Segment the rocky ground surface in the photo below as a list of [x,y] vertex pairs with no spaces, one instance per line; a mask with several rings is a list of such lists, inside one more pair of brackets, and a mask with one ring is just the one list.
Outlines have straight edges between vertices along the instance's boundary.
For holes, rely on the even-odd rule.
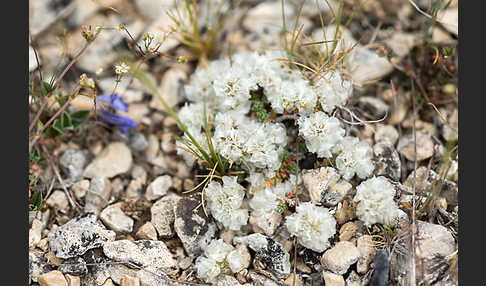
[[[404,285],[412,250],[410,249],[412,200],[409,192],[416,186],[417,201],[427,201],[433,192],[435,205],[425,211],[417,210],[416,260],[418,279],[432,285],[457,285],[457,215],[458,211],[457,154],[446,161],[444,156],[458,145],[450,127],[457,128],[457,56],[442,57],[443,48],[457,48],[457,26],[446,24],[457,21],[457,0],[443,12],[442,21],[432,26],[430,40],[438,50],[422,50],[425,17],[407,1],[391,1],[369,0],[350,23],[345,33],[351,44],[360,39],[359,49],[367,50],[356,61],[355,79],[358,84],[347,106],[366,120],[378,120],[386,115],[386,119],[376,123],[349,127],[359,138],[372,144],[376,169],[374,174],[386,176],[397,184],[402,209],[407,216],[398,228],[367,227],[352,215],[350,200],[355,191],[324,194],[325,171],[314,165],[315,160],[309,153],[299,162],[304,178],[304,191],[310,199],[324,197],[323,203],[333,211],[338,222],[336,235],[331,240],[331,247],[320,254],[298,245],[281,223],[272,237],[267,237],[275,247],[263,250],[249,235],[262,231],[250,221],[248,227],[238,232],[224,230],[200,207],[200,192],[185,193],[201,182],[199,166],[190,167],[176,153],[174,136],[181,136],[181,131],[159,102],[137,81],[121,81],[117,91],[129,107],[128,116],[137,121],[137,128],[125,134],[102,121],[91,119],[69,136],[40,142],[51,154],[56,171],[47,165],[38,165],[39,182],[34,188],[44,193],[44,202],[40,210],[29,213],[29,285],[189,285],[204,284],[196,275],[194,261],[213,238],[220,238],[246,253],[243,271],[233,275],[221,275],[216,285]],[[51,76],[70,61],[83,42],[80,33],[82,25],[115,27],[123,22],[134,39],[146,32],[163,33],[171,22],[165,11],[175,10],[171,0],[104,1],[60,1],[30,0],[30,23],[32,40],[29,57],[29,71],[36,77],[38,66],[32,46],[37,50],[44,78]],[[219,54],[225,54],[229,40],[234,51],[257,50],[278,45],[282,14],[281,1],[252,1],[241,2],[224,27],[228,32]],[[100,93],[111,93],[115,80],[112,68],[129,50],[129,37],[113,28],[103,32],[65,77],[61,90],[69,92],[82,72],[96,77]],[[191,60],[191,53],[176,40],[169,38],[159,49],[164,55],[150,60],[147,64],[162,96],[177,110],[186,100],[182,88],[199,62],[177,63],[179,55]],[[313,1],[305,1],[300,18],[305,33],[309,35],[320,29],[319,14]],[[94,109],[90,96],[78,96],[70,108],[78,110]],[[288,23],[299,13],[300,1],[285,1]],[[390,61],[376,55],[380,47],[392,52]],[[416,107],[417,117],[413,116],[412,97],[420,93],[421,102]],[[358,1],[345,1],[345,12],[349,16]],[[421,10],[427,11],[430,1],[416,1]],[[413,133],[415,119],[417,168],[414,173],[415,147]],[[324,16],[329,17],[330,10],[321,5]]]

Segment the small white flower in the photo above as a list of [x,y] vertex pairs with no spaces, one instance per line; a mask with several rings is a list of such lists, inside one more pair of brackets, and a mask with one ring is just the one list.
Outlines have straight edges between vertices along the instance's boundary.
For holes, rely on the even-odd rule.
[[220,266],[219,266],[215,260],[201,256],[197,258],[195,262],[195,266],[197,271],[197,276],[205,281],[209,283],[215,281],[215,278],[220,274],[221,270]]
[[121,65],[116,65],[115,68],[115,73],[119,75],[124,74],[129,72],[130,68],[127,64],[123,62],[123,63],[119,64]]
[[311,114],[310,116],[298,118],[299,133],[305,140],[307,148],[310,152],[317,153],[318,158],[328,158],[332,157],[332,148],[343,138],[345,131],[340,125],[340,123],[338,119],[334,117],[330,117],[325,113],[320,111]]
[[393,223],[397,219],[400,214],[399,209],[394,200],[395,192],[396,192],[394,186],[384,177],[380,176],[378,177],[374,177],[362,182],[356,189],[357,191],[353,201],[358,202],[356,213],[357,217],[364,222],[367,226],[377,223],[386,224],[388,225]]
[[205,190],[205,196],[207,197],[209,204],[209,208],[213,217],[218,221],[222,223],[224,227],[234,230],[240,230],[241,226],[246,225],[248,220],[248,210],[240,208],[245,194],[243,187],[237,183],[237,177],[224,176],[222,179],[223,181],[223,186],[219,183],[215,181],[210,182]]
[[319,80],[314,87],[314,91],[318,96],[323,110],[330,114],[334,110],[336,106],[344,106],[347,100],[351,96],[353,88],[351,81],[346,80],[342,78],[339,72],[333,70],[328,72],[323,76]]
[[344,179],[349,180],[356,174],[359,178],[364,179],[372,174],[374,167],[372,150],[368,143],[361,141],[356,137],[346,136],[334,147],[334,153],[339,154],[336,158],[336,166],[342,175]]
[[217,239],[219,240],[213,240],[205,249],[204,253],[208,258],[220,263],[224,261],[229,252],[233,250],[234,248],[230,245],[226,243],[221,239]]
[[285,224],[288,230],[291,234],[296,236],[300,244],[301,244],[305,247],[317,252],[322,252],[330,246],[329,240],[336,232],[336,222],[334,218],[330,213],[327,208],[315,206],[312,202],[306,202],[300,204],[296,209],[296,213],[286,218],[286,222]]

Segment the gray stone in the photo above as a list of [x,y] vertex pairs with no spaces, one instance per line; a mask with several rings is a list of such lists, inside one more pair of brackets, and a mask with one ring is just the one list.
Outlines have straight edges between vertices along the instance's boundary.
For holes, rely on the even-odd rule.
[[217,227],[213,220],[205,214],[202,207],[196,208],[201,204],[199,200],[186,197],[183,197],[176,202],[175,209],[174,230],[181,241],[185,250],[190,257],[193,258],[201,255],[203,251],[215,236]]
[[162,0],[158,1],[148,0],[139,0],[134,2],[136,6],[138,12],[146,19],[150,21],[152,21],[156,19],[166,12],[166,10],[172,7],[174,3],[174,1],[170,0]]
[[157,232],[155,228],[151,222],[149,221],[148,221],[138,229],[136,235],[139,239],[152,240],[157,240]]
[[338,275],[328,271],[323,271],[322,275],[324,279],[325,283],[325,286],[345,286],[345,281],[342,275]]
[[371,262],[374,258],[376,251],[373,241],[373,237],[369,235],[364,235],[360,237],[359,237],[357,241],[357,247],[359,251],[360,255],[359,260],[358,258],[357,269],[358,273],[363,274],[367,272],[368,271],[368,267]]
[[380,57],[377,53],[359,45],[358,44],[351,52],[349,56],[345,58],[345,63],[351,72],[351,76],[354,81],[358,84],[364,84],[376,80],[380,79],[388,74],[393,71],[394,67],[385,57]]
[[126,215],[121,209],[119,202],[118,204],[114,204],[107,207],[100,213],[100,218],[103,223],[111,229],[117,232],[122,233],[128,233],[132,232],[134,223],[133,219]]
[[70,189],[74,194],[74,196],[79,200],[83,200],[86,195],[86,194],[89,189],[90,185],[90,181],[86,179],[84,179],[73,184],[70,188]]
[[110,178],[124,173],[130,170],[132,162],[132,155],[130,150],[125,143],[121,142],[114,142],[106,146],[104,150],[87,166],[84,172],[84,176],[87,177],[92,178],[96,176],[99,177],[106,177]]
[[64,260],[60,266],[59,264],[58,270],[65,274],[69,274],[76,275],[80,276],[85,274],[88,273],[88,269],[85,260],[80,257],[75,257]]
[[[416,265],[422,265],[416,268],[416,274],[417,284],[421,283],[425,280],[432,285],[454,285],[449,283],[452,278],[449,260],[453,255],[456,250],[455,240],[449,231],[443,226],[429,223],[421,221],[417,221],[416,250]],[[390,267],[390,271],[391,279],[401,285],[406,284],[408,280],[408,276],[411,263],[410,258],[410,239],[401,241],[397,246],[403,251],[394,251],[391,256]],[[406,229],[403,230],[408,232]]]
[[346,286],[362,286],[362,282],[360,277],[353,269],[346,280]]
[[137,132],[130,136],[129,140],[130,148],[135,151],[142,151],[146,150],[149,145],[146,138],[144,134]]
[[386,115],[389,110],[389,106],[379,98],[368,96],[363,96],[359,98],[358,105],[362,110],[377,119],[381,119],[382,118]]
[[[416,157],[417,161],[421,161],[429,158],[433,156],[434,150],[434,145],[431,136],[428,134],[420,131],[416,131],[416,145],[417,153]],[[404,156],[408,160],[413,162],[415,155],[415,148],[413,132],[400,138],[397,147],[398,152]]]
[[[165,100],[168,105],[172,108],[184,99],[183,92],[183,87],[187,79],[187,75],[186,71],[179,67],[171,68],[165,72],[161,80],[159,91],[160,96]],[[160,111],[166,111],[160,100],[157,95],[153,95],[149,106]]]
[[37,219],[34,219],[32,223],[31,227],[29,230],[29,248],[33,248],[37,246],[37,245],[40,241],[42,237],[42,233],[43,225],[41,221]]
[[238,280],[232,276],[228,275],[220,275],[217,280],[215,284],[217,286],[238,286],[242,285],[238,282]]
[[50,207],[56,210],[67,211],[69,208],[69,203],[66,195],[63,191],[59,190],[55,190],[49,197],[46,201],[46,204]]
[[116,261],[135,264],[147,270],[151,270],[157,272],[161,272],[174,277],[178,272],[178,268],[177,263],[168,249],[164,242],[160,241],[142,240],[137,241],[121,240],[108,242],[103,245],[103,251],[106,256]]
[[326,190],[328,189],[330,185],[335,184],[340,179],[340,175],[338,173],[334,168],[328,167],[322,167],[322,168],[302,171],[302,177],[304,186],[308,190],[311,201],[316,203],[320,203]]
[[98,222],[95,214],[91,213],[88,213],[74,218],[65,224],[50,232],[48,237],[51,250],[55,253],[56,257],[66,259],[84,254],[88,250],[102,246],[105,242],[115,240],[115,232],[108,230]]
[[171,176],[167,175],[157,177],[148,187],[145,194],[146,199],[151,201],[156,200],[161,197],[167,194],[167,192],[172,185],[172,180]]
[[85,203],[84,212],[87,213],[92,212],[98,215],[101,210],[107,205],[111,194],[112,188],[110,181],[107,178],[95,177],[91,179],[91,180],[89,189],[85,197]]
[[36,282],[38,281],[38,277],[44,273],[48,272],[50,269],[46,259],[44,258],[39,254],[38,254],[34,251],[29,251],[29,280]]
[[400,158],[398,153],[392,144],[387,140],[376,143],[373,147],[373,151],[375,156],[375,172],[374,170],[376,176],[385,176],[395,181],[399,181],[401,176],[401,163]]
[[132,180],[133,179],[140,181],[140,183],[145,184],[147,179],[147,173],[145,169],[141,166],[140,165],[136,165],[132,168],[131,173]]
[[290,255],[284,247],[280,243],[269,237],[259,233],[255,233],[247,236],[235,237],[233,240],[234,243],[242,243],[247,245],[256,252],[256,258],[264,264],[269,270],[274,271],[278,275],[287,277],[290,273],[291,266],[290,263]]
[[410,51],[418,42],[418,35],[409,33],[403,33],[399,32],[397,33],[393,33],[391,37],[388,39],[384,41],[392,50],[394,54],[395,55],[399,57],[403,57],[407,55]]
[[86,154],[82,150],[74,149],[68,149],[62,155],[59,160],[60,165],[62,169],[68,176],[70,178],[74,181],[77,181],[83,178],[83,170],[87,162]]
[[333,247],[329,250],[325,251],[321,259],[321,263],[324,269],[330,270],[334,273],[339,274],[345,274],[350,266],[358,261],[360,255],[359,251],[354,244],[348,241],[340,241]]
[[173,226],[175,219],[174,208],[180,198],[179,196],[172,194],[166,196],[154,203],[151,209],[151,222],[161,237],[171,237],[174,235]]
[[391,125],[389,125],[377,124],[376,129],[374,136],[375,142],[379,142],[387,140],[389,142],[393,145],[397,142],[399,135],[398,131]]
[[351,190],[352,186],[350,183],[344,180],[340,180],[341,175],[333,168],[329,167],[322,167],[322,168],[310,170],[304,170],[302,175],[305,188],[308,190],[312,202],[321,203],[326,206],[336,206],[347,194]]
[[383,249],[379,249],[376,254],[374,261],[374,266],[373,273],[371,277],[369,285],[372,286],[386,286],[389,279],[389,275],[390,267],[388,252],[387,251]]

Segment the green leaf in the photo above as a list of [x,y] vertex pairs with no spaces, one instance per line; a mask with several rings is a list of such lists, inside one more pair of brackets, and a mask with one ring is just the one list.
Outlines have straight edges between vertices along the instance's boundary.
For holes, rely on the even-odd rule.
[[41,163],[45,161],[45,158],[39,153],[37,149],[35,149],[31,152],[30,156],[30,160],[36,164]]
[[87,121],[90,115],[91,111],[89,110],[81,110],[70,114],[72,120],[72,124],[74,128],[76,128],[80,126],[83,122]]
[[43,194],[39,191],[38,191],[33,194],[31,199],[31,203],[29,207],[31,211],[35,211],[40,209],[42,205],[43,200],[42,195]]
[[62,126],[64,130],[72,130],[73,128],[72,121],[70,116],[67,112],[63,111],[61,115]]
[[65,105],[69,98],[69,95],[63,96],[60,94],[58,95],[58,99],[57,99],[61,107]]
[[45,96],[52,90],[52,86],[48,83],[46,82],[42,82],[41,85],[41,91],[43,96]]
[[64,135],[66,135],[67,132],[64,129],[62,125],[62,124],[61,120],[57,119],[56,119],[52,125],[52,128],[56,131]]

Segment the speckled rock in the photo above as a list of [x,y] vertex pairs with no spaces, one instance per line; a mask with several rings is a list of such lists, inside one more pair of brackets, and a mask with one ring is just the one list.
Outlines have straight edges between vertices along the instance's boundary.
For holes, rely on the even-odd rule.
[[101,210],[107,205],[112,191],[112,186],[110,181],[106,178],[99,177],[95,177],[91,179],[91,180],[89,189],[85,197],[85,203],[84,212],[87,213],[92,212],[98,215]]
[[160,199],[152,205],[151,210],[151,222],[157,231],[159,236],[168,238],[174,235],[173,225],[175,220],[175,212],[174,208],[178,201],[179,201],[180,197],[174,194],[170,194]]
[[125,143],[121,142],[114,142],[106,146],[104,150],[88,165],[84,171],[84,176],[91,178],[96,176],[101,177],[106,177],[110,178],[115,176],[126,172],[130,169],[132,162],[132,155],[130,150]]
[[337,205],[347,194],[351,190],[352,186],[350,183],[344,180],[340,179],[341,177],[335,169],[330,167],[321,167],[323,168],[308,170],[304,170],[302,175],[305,188],[308,190],[311,201],[318,203],[322,203],[323,205],[328,207]]
[[84,166],[87,162],[86,154],[82,150],[74,149],[67,149],[62,155],[59,160],[60,165],[62,169],[68,176],[70,178],[74,181],[78,181],[78,180],[82,179]]
[[364,235],[360,237],[359,237],[357,241],[357,247],[359,251],[360,255],[359,260],[358,258],[357,269],[358,273],[363,274],[367,272],[368,271],[368,267],[372,260],[373,260],[376,253],[376,249],[374,245],[372,236],[368,235]]
[[400,158],[398,153],[394,147],[390,142],[386,141],[376,143],[373,147],[373,150],[375,158],[375,172],[374,170],[376,176],[385,176],[395,181],[399,180],[401,176],[401,163]]
[[378,142],[387,141],[393,145],[397,142],[399,135],[398,131],[391,125],[377,124],[375,133],[374,134],[374,138],[375,142]]
[[172,185],[172,180],[171,176],[167,175],[157,177],[148,187],[146,191],[145,196],[147,200],[155,200],[167,194],[167,192]]
[[49,197],[46,201],[45,201],[47,205],[57,211],[58,210],[65,211],[69,210],[69,203],[66,195],[63,191],[59,190],[55,190]]
[[[417,161],[421,161],[429,158],[433,156],[434,150],[434,144],[430,135],[421,131],[417,131],[416,134],[417,153],[416,157]],[[405,135],[400,138],[397,146],[397,150],[408,160],[413,162],[415,155],[414,139],[413,132],[409,134]]]
[[69,274],[76,275],[80,276],[85,274],[88,273],[88,269],[85,260],[80,257],[75,257],[64,260],[58,268],[58,270],[65,274]]
[[[446,257],[451,258],[456,248],[454,239],[450,232],[443,226],[421,221],[417,221],[416,258],[416,265],[423,265],[423,267],[418,267],[416,272],[417,282],[421,281],[425,279],[432,285],[439,283],[436,285],[454,285],[449,283],[452,278],[449,261]],[[408,265],[410,265],[409,256],[396,251],[391,255],[390,268],[390,272],[391,278],[401,284],[407,282]],[[404,240],[399,246],[405,248],[403,253],[410,253],[408,241]]]
[[150,240],[157,240],[157,232],[155,228],[151,222],[149,221],[146,222],[146,223],[139,228],[136,234],[137,238],[141,239]]
[[256,252],[256,258],[262,262],[269,270],[273,271],[277,274],[287,276],[290,272],[291,267],[290,262],[290,255],[280,243],[269,237],[259,233],[255,233],[247,236],[235,237],[233,240],[234,243],[242,243],[247,245]]
[[57,257],[65,259],[81,255],[90,249],[101,247],[106,242],[111,241],[115,239],[115,232],[108,230],[98,222],[95,214],[91,213],[87,213],[74,218],[65,224],[57,228],[49,233],[49,242],[51,250],[54,251]]
[[345,286],[345,281],[342,275],[338,275],[328,271],[323,271],[322,275],[324,279],[325,283],[325,286]]
[[[172,108],[178,103],[184,99],[183,94],[183,88],[185,83],[187,79],[187,75],[185,70],[180,67],[175,67],[170,69],[165,72],[161,80],[161,83],[159,89],[159,93],[169,106]],[[153,95],[149,106],[160,111],[165,111],[165,109],[157,95]]]
[[217,286],[238,286],[242,285],[238,282],[238,280],[232,276],[228,275],[220,275],[220,277],[218,277],[218,279],[215,284]]
[[29,272],[29,280],[36,282],[38,281],[38,277],[44,273],[48,272],[50,270],[50,266],[48,264],[46,259],[42,257],[40,253],[39,254],[34,251],[29,251],[29,266],[28,264]]
[[177,263],[168,249],[164,242],[160,241],[140,240],[138,241],[122,240],[106,242],[103,246],[103,251],[106,256],[116,261],[121,262],[133,263],[148,270],[164,273],[171,276],[176,275],[178,271]]
[[360,255],[359,251],[354,244],[348,241],[340,241],[333,247],[329,250],[325,251],[321,259],[321,263],[323,267],[323,269],[332,271],[333,273],[340,274],[345,274],[350,266],[358,261]]
[[117,203],[109,206],[104,209],[100,214],[100,218],[103,223],[111,229],[117,232],[122,233],[128,233],[132,232],[134,223],[133,219],[125,214],[121,209],[121,204]]
[[43,225],[41,221],[37,219],[34,219],[32,223],[31,227],[29,230],[29,248],[34,248],[40,241],[42,237],[42,233]]
[[206,216],[202,207],[196,208],[200,204],[200,200],[185,197],[178,200],[175,209],[174,230],[182,242],[184,248],[190,257],[196,257],[202,254],[204,248],[208,245],[215,236],[217,227],[211,217]]

